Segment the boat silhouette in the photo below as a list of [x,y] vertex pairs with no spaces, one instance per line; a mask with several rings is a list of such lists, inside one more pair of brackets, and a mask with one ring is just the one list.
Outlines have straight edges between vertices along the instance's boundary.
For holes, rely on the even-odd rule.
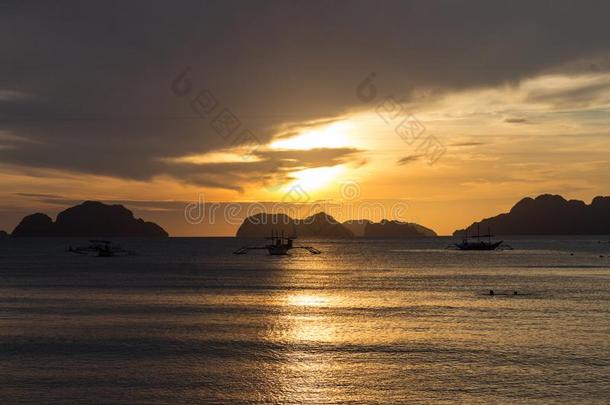
[[90,240],[91,245],[78,247],[73,248],[71,245],[68,249],[68,252],[84,255],[103,257],[124,256],[133,255],[135,252],[123,249],[119,244],[106,240]]
[[[458,250],[468,250],[487,251],[496,250],[503,244],[503,240],[497,241],[492,241],[491,237],[495,237],[491,233],[490,229],[488,227],[488,233],[484,235],[480,235],[480,225],[477,226],[477,234],[469,237],[468,234],[468,230],[466,230],[466,234],[462,241],[462,242],[453,244]],[[487,240],[483,239],[487,237]],[[474,241],[471,239],[475,239]]]
[[287,255],[289,250],[294,249],[303,249],[308,251],[312,254],[320,254],[321,251],[310,246],[294,246],[293,241],[297,236],[285,237],[283,231],[279,234],[272,230],[271,236],[264,238],[272,242],[264,246],[244,246],[232,253],[235,254],[245,254],[252,250],[267,250],[270,255]]

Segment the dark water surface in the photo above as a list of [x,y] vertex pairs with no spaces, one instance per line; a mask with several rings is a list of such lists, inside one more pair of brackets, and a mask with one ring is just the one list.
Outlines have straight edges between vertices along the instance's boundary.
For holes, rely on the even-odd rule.
[[444,250],[449,239],[400,241],[308,242],[324,252],[317,256],[297,252],[291,257],[269,257],[260,252],[238,257],[230,253],[246,242],[235,239],[212,238],[122,241],[124,247],[138,251],[138,256],[107,258],[76,256],[64,252],[66,247],[83,241],[58,239],[0,239],[0,403],[114,403],[293,402],[318,403],[353,402],[582,403],[610,403],[610,238],[516,238],[508,242],[517,249],[499,252],[461,252]]

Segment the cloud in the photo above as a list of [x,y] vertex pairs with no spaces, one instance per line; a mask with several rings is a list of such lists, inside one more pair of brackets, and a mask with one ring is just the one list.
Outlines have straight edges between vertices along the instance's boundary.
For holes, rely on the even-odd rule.
[[507,117],[509,118],[505,118],[503,121],[507,123],[526,123],[527,121],[528,120],[524,117]]
[[[184,209],[191,201],[174,201],[152,200],[141,200],[119,199],[103,199],[101,201],[107,204],[118,204],[123,205],[129,208],[136,208],[151,211],[156,211],[179,212],[184,211]],[[28,196],[37,199],[39,202],[60,207],[67,207],[77,205],[82,203],[83,199],[76,199],[68,198],[56,195],[38,195],[38,198],[34,195]]]
[[357,160],[359,155],[363,151],[353,148],[316,148],[308,150],[269,150],[256,152],[256,156],[271,162],[279,164],[286,167],[303,168],[312,168],[337,165],[351,162]]
[[422,155],[411,155],[404,157],[400,158],[397,162],[397,165],[401,166],[404,165],[415,162],[419,160],[424,156]]
[[211,163],[171,162],[166,163],[166,167],[163,171],[175,177],[197,185],[228,189],[243,192],[243,186],[271,178],[289,180],[289,173],[299,170],[353,163],[355,165],[360,163],[360,150],[352,148],[318,148],[309,150],[267,150],[254,152],[252,161],[221,162]]
[[453,143],[449,146],[460,147],[480,146],[487,144],[484,142],[477,142],[471,141],[473,142],[461,142]]
[[15,193],[15,195],[31,198],[38,199],[48,199],[53,200],[60,199],[64,198],[61,196],[56,194],[36,193]]
[[0,89],[0,102],[6,102],[26,100],[32,98],[32,95],[29,94],[25,92],[12,90],[2,89]]
[[545,87],[534,87],[527,89],[527,94],[526,101],[533,103],[543,103],[559,109],[574,108],[582,108],[597,104],[605,104],[610,103],[610,75],[597,73],[577,76],[564,76],[558,75],[547,78],[547,82]]
[[311,121],[294,123],[288,123],[284,124],[279,128],[279,132],[274,136],[274,140],[288,139],[297,135],[309,129],[313,129],[324,126],[339,122],[344,118],[342,117],[335,117],[331,118],[324,118]]
[[[264,146],[277,136],[287,136],[317,120],[331,120],[355,110],[374,108],[384,95],[394,94],[413,102],[413,95],[428,91],[435,96],[468,89],[512,85],[550,70],[609,51],[610,26],[606,23],[610,2],[559,0],[550,7],[545,3],[484,1],[465,2],[389,1],[374,5],[367,1],[341,2],[294,2],[270,1],[262,4],[245,1],[210,2],[184,1],[177,6],[161,2],[106,2],[98,5],[74,1],[28,4],[18,1],[4,2],[0,16],[0,45],[3,50],[0,78],[0,129],[31,142],[1,142],[0,159],[3,165],[92,174],[147,181],[166,174],[197,185],[243,190],[243,185],[266,172],[265,165],[286,167],[289,158],[264,154],[265,163],[219,164],[168,163],[167,159],[226,150],[232,139],[219,135],[210,123],[225,108],[238,118],[241,128],[251,130]],[[531,92],[529,101],[564,106],[569,99],[580,105],[604,97],[597,82],[589,88],[567,89],[557,93]],[[189,104],[203,90],[209,90],[219,105],[208,118],[196,115]],[[375,102],[364,102],[355,97],[358,84],[373,70],[377,74],[374,84],[378,94]],[[326,154],[302,157],[301,166],[330,165],[350,158]],[[190,90],[182,96],[172,92],[172,81],[189,66]],[[608,65],[598,64],[597,75],[608,71]],[[590,73],[590,62],[581,67]]]

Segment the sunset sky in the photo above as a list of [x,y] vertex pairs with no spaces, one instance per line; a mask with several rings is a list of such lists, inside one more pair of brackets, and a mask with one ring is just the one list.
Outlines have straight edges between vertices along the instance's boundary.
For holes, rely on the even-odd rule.
[[[198,2],[106,1],[95,7],[75,1],[60,7],[51,2],[2,2],[0,10],[0,228],[10,232],[24,215],[40,211],[52,215],[85,199],[124,204],[146,220],[156,221],[173,235],[232,235],[237,224],[188,223],[183,216],[186,204],[201,199],[208,203],[294,202],[303,214],[312,213],[323,203],[341,207],[332,214],[345,221],[360,204],[404,205],[409,208],[385,216],[421,224],[444,234],[508,209],[522,197],[550,193],[587,201],[597,195],[609,195],[610,164],[610,2],[560,1],[490,1],[346,2],[236,1]],[[252,134],[257,141],[240,143],[242,134]],[[407,136],[396,127],[408,123]],[[297,198],[288,194],[298,189],[302,194]]]

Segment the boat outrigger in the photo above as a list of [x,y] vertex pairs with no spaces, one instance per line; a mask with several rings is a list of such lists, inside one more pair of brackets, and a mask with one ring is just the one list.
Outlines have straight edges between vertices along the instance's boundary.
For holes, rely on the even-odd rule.
[[294,246],[293,241],[297,237],[285,237],[283,231],[282,231],[281,235],[273,231],[270,237],[266,237],[267,240],[271,240],[271,243],[264,246],[244,246],[232,253],[237,254],[245,254],[252,250],[267,250],[270,255],[287,255],[289,250],[294,249],[303,249],[308,251],[312,254],[320,254],[322,251],[310,246]]
[[[461,243],[456,243],[452,246],[460,250],[467,250],[488,251],[495,250],[501,247],[505,249],[512,249],[511,247],[505,244],[504,245],[502,240],[492,242],[491,238],[494,237],[488,227],[488,232],[485,236],[480,234],[480,225],[477,228],[477,235],[471,236],[469,239],[476,239],[476,241],[469,240],[468,234],[466,229],[466,235]],[[483,238],[487,238],[487,241],[482,239]]]
[[68,252],[84,255],[103,257],[124,256],[133,255],[135,252],[123,249],[119,244],[106,240],[90,240],[91,244],[89,246],[77,247],[73,248],[71,245],[68,249]]

